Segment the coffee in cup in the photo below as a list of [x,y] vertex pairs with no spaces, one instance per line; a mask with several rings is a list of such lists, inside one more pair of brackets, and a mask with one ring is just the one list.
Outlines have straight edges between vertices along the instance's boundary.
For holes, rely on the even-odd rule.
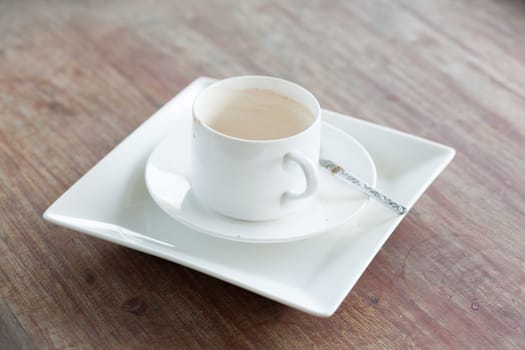
[[243,90],[221,89],[216,92],[213,110],[209,110],[210,115],[206,116],[209,126],[216,131],[232,137],[249,140],[270,140],[290,137],[308,128],[316,118],[307,107],[288,97],[266,89],[249,89]]

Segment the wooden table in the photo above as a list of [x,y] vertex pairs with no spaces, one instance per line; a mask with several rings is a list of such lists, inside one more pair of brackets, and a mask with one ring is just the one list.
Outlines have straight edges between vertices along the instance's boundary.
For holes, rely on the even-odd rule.
[[[0,349],[25,348],[299,348],[474,348],[516,349],[525,347],[525,2],[517,0],[325,1],[242,1],[160,1],[156,2],[117,0],[104,4],[92,1],[0,1]],[[129,133],[194,78],[205,75],[219,78],[250,73],[280,76],[306,86],[316,94],[324,107],[425,137],[454,147],[458,152],[454,161],[411,210],[333,317],[325,319],[310,316],[187,268],[44,222],[41,215],[48,206]]]

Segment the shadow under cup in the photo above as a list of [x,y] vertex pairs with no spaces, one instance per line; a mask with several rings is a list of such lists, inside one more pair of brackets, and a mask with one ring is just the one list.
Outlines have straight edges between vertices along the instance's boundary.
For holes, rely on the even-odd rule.
[[309,91],[296,84],[281,79],[258,76],[243,76],[223,80],[210,85],[195,99],[193,107],[193,121],[192,174],[191,179],[193,192],[198,200],[206,207],[226,216],[241,220],[258,221],[276,219],[292,213],[312,199],[317,189],[317,164],[319,157],[321,124],[319,103]]

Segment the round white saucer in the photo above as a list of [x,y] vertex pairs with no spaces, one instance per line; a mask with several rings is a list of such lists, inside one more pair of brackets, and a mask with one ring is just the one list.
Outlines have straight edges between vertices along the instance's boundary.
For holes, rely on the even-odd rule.
[[[319,192],[309,204],[296,213],[277,220],[260,222],[251,222],[232,219],[205,208],[196,199],[191,190],[191,147],[188,147],[189,141],[181,130],[176,130],[174,135],[170,135],[155,148],[148,159],[145,172],[146,185],[155,202],[168,214],[178,221],[198,231],[218,237],[232,240],[256,243],[267,243],[291,241],[301,239],[333,229],[345,223],[358,212],[363,209],[368,202],[368,197],[335,177],[323,168],[319,170]],[[327,123],[323,123],[322,131],[321,152],[322,157],[332,160],[371,185],[375,187],[377,175],[374,162],[364,147],[350,135]]]

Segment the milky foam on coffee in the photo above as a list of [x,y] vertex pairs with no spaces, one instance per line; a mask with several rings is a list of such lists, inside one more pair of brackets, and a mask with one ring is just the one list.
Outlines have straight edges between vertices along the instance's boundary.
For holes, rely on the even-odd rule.
[[309,127],[316,118],[307,107],[290,98],[268,90],[258,89],[235,90],[226,88],[217,90],[209,98],[206,110],[202,118],[208,126],[221,133],[242,139],[257,140],[267,140],[285,138],[299,133]]

